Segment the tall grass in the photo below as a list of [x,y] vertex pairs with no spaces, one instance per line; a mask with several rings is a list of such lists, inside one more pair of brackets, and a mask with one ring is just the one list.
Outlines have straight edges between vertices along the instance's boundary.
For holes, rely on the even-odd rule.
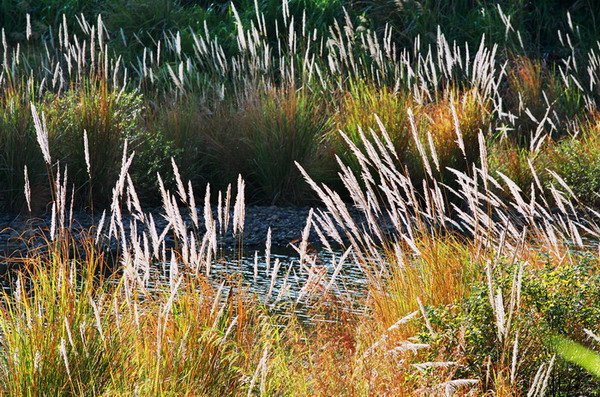
[[[156,185],[154,175],[174,154],[191,180],[225,186],[242,173],[249,182],[250,196],[265,203],[301,201],[307,191],[292,180],[299,178],[291,165],[274,166],[289,158],[313,164],[313,174],[325,168],[324,179],[335,175],[331,152],[359,167],[337,130],[345,131],[355,144],[360,144],[360,131],[379,130],[376,114],[396,145],[400,167],[405,167],[418,185],[428,171],[420,152],[427,153],[431,172],[442,175],[442,181],[452,183],[447,167],[465,171],[477,154],[476,146],[479,129],[487,140],[505,134],[518,146],[538,150],[547,137],[554,141],[572,133],[577,120],[585,120],[596,100],[594,90],[597,62],[594,51],[582,56],[573,49],[578,26],[573,25],[561,36],[565,51],[572,53],[565,65],[551,64],[524,56],[499,53],[497,45],[483,39],[476,49],[450,42],[441,29],[435,34],[435,43],[427,47],[417,36],[411,48],[399,46],[389,28],[380,34],[350,17],[332,22],[331,28],[309,32],[306,22],[297,21],[286,7],[282,7],[282,23],[277,25],[277,40],[273,41],[272,29],[259,10],[242,17],[235,8],[230,9],[236,27],[235,46],[225,45],[219,32],[203,26],[201,30],[166,31],[164,27],[135,42],[141,46],[129,57],[122,52],[128,36],[108,29],[103,17],[91,22],[81,18],[75,25],[68,18],[47,36],[30,38],[25,48],[2,42],[6,58],[0,83],[4,87],[15,86],[15,82],[26,80],[37,98],[67,108],[64,128],[78,130],[68,134],[79,140],[84,129],[99,144],[99,152],[116,153],[115,141],[136,140],[135,178],[145,198]],[[82,107],[75,106],[70,96],[89,91],[89,110],[103,114],[103,109],[93,109],[96,88],[117,105],[131,99],[143,116],[139,119],[129,116],[113,128],[77,124]],[[97,198],[109,196],[115,166],[96,165],[90,169],[97,174],[90,183],[80,155],[77,161],[69,161],[80,191],[91,185]],[[62,159],[81,151],[81,146],[61,138],[57,151]],[[238,148],[241,157],[253,157],[252,161],[234,160],[227,148]],[[314,155],[314,146],[326,142],[325,154]],[[413,144],[412,133],[419,135],[419,145]],[[112,129],[112,133],[96,133],[96,129]],[[458,142],[457,129],[461,129],[463,143]],[[409,107],[413,114],[414,128],[410,121]],[[188,8],[172,5],[177,12]],[[47,49],[43,52],[34,50],[40,45]],[[513,148],[510,157],[522,149]],[[239,118],[238,123],[223,118]],[[273,153],[282,153],[278,160]]]
[[[301,161],[317,176],[326,174],[333,160],[324,146],[323,137],[330,123],[327,106],[319,98],[303,90],[296,91],[291,89],[251,92],[236,100],[224,100],[210,105],[196,98],[186,98],[165,111],[158,111],[155,120],[149,121],[182,153],[179,157],[184,175],[199,183],[209,183],[219,188],[223,188],[241,174],[248,183],[251,194],[249,200],[255,202],[287,204],[306,202],[309,197],[301,175],[295,166],[294,161]],[[223,162],[226,157],[229,161]]]
[[[468,168],[473,176],[457,170],[452,170],[459,188],[451,191],[462,205],[448,203],[443,192],[449,187],[430,174],[420,190],[396,167],[392,159],[398,158],[389,135],[382,129],[382,139],[372,132],[370,136],[362,135],[362,148],[351,146],[361,164],[362,186],[356,179],[349,166],[343,165],[341,174],[353,204],[362,214],[362,221],[350,217],[338,194],[327,187],[318,185],[305,173],[308,181],[326,206],[326,210],[320,212],[313,226],[351,251],[369,281],[370,305],[375,322],[383,335],[374,345],[384,350],[388,339],[386,328],[396,329],[395,322],[409,313],[421,316],[423,329],[429,335],[418,340],[435,342],[440,337],[426,310],[426,305],[451,307],[471,295],[472,282],[481,281],[490,304],[485,320],[468,317],[466,324],[482,320],[495,331],[495,342],[493,364],[474,372],[478,378],[456,383],[441,382],[445,386],[470,385],[482,393],[491,390],[500,395],[521,392],[528,387],[542,394],[547,387],[546,378],[553,364],[541,366],[536,380],[528,381],[518,375],[517,368],[522,364],[531,371],[532,362],[520,363],[519,352],[524,344],[540,349],[550,361],[549,351],[543,348],[540,336],[520,328],[527,320],[527,314],[520,312],[524,266],[543,266],[546,260],[557,270],[562,264],[580,260],[568,252],[567,241],[585,250],[581,232],[598,238],[597,213],[592,209],[576,211],[569,197],[572,193],[558,176],[551,190],[554,201],[561,211],[552,211],[542,186],[533,185],[530,202],[526,202],[514,182],[499,173],[507,187],[505,202],[500,201],[494,190],[503,188],[490,173],[485,156],[485,141],[481,134],[479,141],[482,163]],[[445,357],[462,357],[457,351],[449,352],[436,348],[441,368],[451,368],[461,364]],[[508,282],[497,279],[502,258],[510,258],[509,266],[519,263],[509,274]],[[535,258],[531,250],[544,252],[548,259]],[[336,276],[334,272],[326,283],[333,283]],[[452,237],[457,234],[468,237],[465,244],[461,237]],[[342,233],[330,226],[334,224],[342,228]],[[414,349],[432,347],[427,343]],[[412,328],[404,326],[405,332],[410,332]],[[572,326],[568,332],[578,332]],[[436,388],[428,387],[430,393]]]
[[307,187],[303,183],[302,176],[295,166],[295,161],[306,165],[315,177],[324,172],[323,167],[328,165],[322,158],[328,153],[321,147],[324,143],[322,138],[329,124],[326,105],[320,102],[318,98],[303,92],[290,91],[268,94],[264,97],[258,99],[258,105],[250,104],[250,130],[248,138],[250,149],[250,159],[248,180],[256,184],[258,192],[273,203],[300,202],[306,195]]
[[329,139],[336,148],[336,151],[344,161],[353,163],[353,168],[358,170],[358,162],[351,152],[339,131],[343,131],[355,144],[360,144],[362,131],[379,130],[379,122],[383,125],[390,136],[396,150],[400,155],[403,162],[408,163],[414,155],[415,148],[411,146],[411,136],[407,110],[411,105],[412,97],[403,91],[394,92],[387,88],[368,87],[365,83],[358,82],[357,86],[351,88],[340,101],[340,108],[334,114],[334,124]]
[[588,16],[598,14],[597,5],[590,3],[568,3],[553,1],[541,1],[532,6],[522,2],[500,1],[495,2],[475,1],[441,1],[437,0],[415,1],[408,1],[398,4],[392,1],[380,1],[366,0],[351,4],[358,12],[362,12],[382,31],[387,23],[395,29],[395,41],[410,47],[412,38],[420,35],[426,43],[432,41],[432,37],[438,26],[446,27],[451,41],[461,42],[484,35],[503,46],[503,51],[555,56],[564,54],[556,41],[556,31],[568,31],[579,25],[575,35],[583,48],[590,49],[598,39],[595,17],[588,21]]
[[[237,395],[248,389],[248,379],[261,358],[262,343],[276,333],[258,307],[249,304],[253,298],[242,291],[230,293],[226,302],[221,303],[219,292],[201,278],[182,276],[169,288],[158,286],[150,292],[126,285],[118,276],[104,277],[98,269],[107,267],[106,258],[94,247],[93,239],[51,244],[49,252],[43,256],[31,256],[24,261],[25,268],[15,278],[11,295],[3,295],[4,306],[1,313],[3,392],[10,395],[47,394],[77,395],[88,394],[123,395],[127,394],[162,395],[170,393],[204,395],[224,394]],[[68,247],[70,243],[80,245],[81,249],[72,260]]]
[[[28,164],[30,182],[46,173],[53,222],[42,246],[2,260],[15,268],[0,307],[0,390],[7,395],[55,394],[224,395],[507,395],[584,392],[594,389],[593,380],[573,376],[573,367],[557,359],[544,339],[558,331],[579,342],[598,322],[597,247],[589,243],[600,239],[599,214],[594,207],[598,140],[596,116],[598,61],[594,51],[581,58],[568,38],[563,49],[573,55],[552,71],[536,60],[502,58],[496,45],[483,39],[475,45],[452,43],[438,30],[429,49],[416,38],[411,49],[399,47],[389,26],[378,33],[348,18],[333,23],[329,30],[310,32],[284,5],[276,41],[259,10],[250,25],[231,7],[237,32],[229,49],[207,28],[202,32],[158,31],[133,62],[118,56],[101,17],[92,24],[82,19],[75,34],[66,21],[41,41],[46,51],[30,58],[4,41],[0,83],[3,114],[1,137],[8,171],[1,174],[32,198],[20,170]],[[246,199],[280,204],[307,197],[307,185],[321,205],[310,213],[293,263],[272,260],[268,242],[264,263],[254,262],[253,275],[245,278],[239,263],[222,257],[221,241],[230,233],[243,245]],[[71,233],[73,196],[87,186],[93,203],[105,199],[106,209],[97,225],[78,239]],[[159,228],[152,212],[146,212],[134,178],[163,169],[171,144],[176,150],[169,177],[155,177],[165,222]],[[321,183],[320,171],[337,154],[339,189]],[[349,291],[342,276],[349,266],[359,269],[365,291]],[[310,249],[312,231],[332,261],[328,265]],[[205,185],[203,205],[196,195],[190,179]],[[300,325],[296,310],[307,310],[311,320]],[[502,14],[506,40],[511,33],[509,16]],[[28,92],[15,89],[19,80],[27,81]],[[581,379],[582,385],[552,380]]]
[[[42,394],[141,394],[161,395],[169,393],[211,395],[251,393],[254,388],[265,389],[266,358],[272,343],[277,343],[278,333],[259,300],[248,292],[248,287],[233,276],[216,285],[208,278],[217,251],[216,238],[232,227],[235,234],[243,232],[243,181],[239,185],[235,205],[230,203],[231,197],[219,195],[219,215],[213,219],[211,209],[206,207],[201,233],[192,188],[179,190],[179,199],[188,204],[197,234],[188,236],[174,197],[164,189],[161,193],[179,249],[165,243],[165,234],[158,235],[152,216],[142,212],[128,169],[133,157],[125,152],[114,193],[111,213],[86,235],[71,235],[70,197],[66,174],[54,181],[53,222],[42,249],[26,251],[22,256],[2,259],[14,269],[10,274],[11,290],[2,294],[3,305],[0,315],[2,355],[0,369],[3,373],[2,393],[13,395]],[[122,216],[127,207],[139,217],[126,232]],[[115,259],[107,249],[114,238],[120,241],[119,255]],[[142,233],[147,244],[141,247],[136,222],[147,227]],[[210,206],[210,189],[205,203]],[[163,263],[162,272],[154,266]],[[231,218],[228,209],[232,207],[234,212]]]
[[[46,181],[45,168],[35,136],[29,103],[31,96],[27,89],[18,90],[7,88],[0,100],[2,110],[0,122],[0,146],[2,150],[0,154],[0,182],[3,186],[0,190],[0,194],[3,198],[2,203],[3,210],[19,212],[24,209],[25,198],[23,194],[25,183],[25,170],[27,166],[27,176],[34,191],[38,192],[38,196],[42,196],[41,191],[47,185]],[[32,209],[36,214],[45,209],[46,202],[36,200]]]
[[141,110],[141,98],[133,93],[121,92],[111,89],[106,81],[102,79],[82,82],[81,86],[50,100],[45,113],[49,128],[54,132],[51,143],[58,160],[71,169],[71,177],[76,186],[86,189],[81,193],[85,202],[108,203],[111,194],[110,187],[114,182],[118,174],[122,151],[125,140],[130,140],[135,146],[137,136],[139,135],[137,119]]

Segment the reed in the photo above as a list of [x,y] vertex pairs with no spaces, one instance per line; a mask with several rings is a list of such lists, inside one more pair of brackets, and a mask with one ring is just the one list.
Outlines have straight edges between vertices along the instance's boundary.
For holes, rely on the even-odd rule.
[[[7,207],[31,207],[45,178],[52,224],[20,254],[1,260],[11,268],[0,308],[0,394],[133,395],[506,395],[584,394],[597,389],[597,381],[556,356],[550,342],[557,331],[582,344],[599,320],[597,241],[600,237],[597,191],[599,61],[594,49],[582,54],[573,43],[579,31],[567,15],[569,29],[560,35],[566,62],[554,65],[511,53],[522,38],[514,26],[525,26],[517,11],[494,8],[493,32],[503,31],[504,46],[484,38],[461,45],[447,38],[441,28],[405,47],[397,42],[398,32],[346,14],[323,29],[309,29],[320,20],[302,17],[285,1],[275,24],[266,21],[259,5],[251,12],[230,6],[228,42],[206,25],[189,30],[161,25],[161,18],[149,20],[151,33],[135,41],[131,54],[123,53],[130,33],[109,31],[103,17],[60,20],[48,35],[26,37],[28,44],[2,39],[0,82],[1,180],[9,182]],[[311,211],[291,263],[273,257],[269,231],[263,263],[256,259],[251,278],[241,270],[247,202],[297,203],[311,197],[320,205]],[[73,231],[73,211],[81,191],[99,212],[97,226],[79,235]],[[144,198],[153,186],[166,222],[159,227]],[[350,266],[360,271],[364,291],[349,291],[342,276]],[[228,234],[239,243],[236,261],[225,258],[222,242]],[[186,6],[163,2],[164,11],[175,19]],[[314,235],[322,252],[313,254]],[[310,320],[301,322],[302,309]]]
[[[309,22],[297,20],[287,7],[276,27],[266,23],[260,7],[251,14],[231,10],[236,30],[235,45],[227,44],[206,25],[190,30],[163,27],[135,41],[121,31],[111,31],[103,18],[58,21],[51,34],[28,38],[26,46],[4,40],[2,86],[8,87],[25,80],[36,97],[70,110],[60,117],[78,121],[81,108],[66,106],[70,96],[97,85],[112,96],[127,98],[132,96],[144,103],[138,107],[143,116],[125,128],[117,127],[101,143],[138,139],[135,179],[141,189],[151,190],[155,172],[166,165],[170,156],[155,147],[174,145],[175,153],[190,179],[224,186],[242,172],[248,181],[252,197],[268,202],[293,200],[305,197],[290,180],[298,177],[292,166],[276,167],[265,161],[266,131],[274,128],[262,126],[256,134],[230,123],[229,132],[212,133],[216,126],[229,124],[222,118],[238,117],[240,123],[258,124],[254,114],[273,97],[292,92],[307,102],[285,118],[298,120],[316,112],[325,117],[301,128],[313,132],[297,134],[288,129],[288,150],[294,138],[315,136],[295,145],[296,154],[287,156],[302,161],[317,143],[328,142],[325,152],[336,152],[347,162],[352,156],[337,130],[345,131],[355,144],[360,144],[358,125],[366,132],[380,129],[374,115],[384,124],[401,158],[398,167],[407,167],[415,183],[419,184],[427,170],[417,145],[412,147],[412,133],[406,110],[412,109],[422,150],[427,153],[434,171],[443,174],[444,183],[452,183],[446,167],[465,171],[473,159],[479,129],[491,140],[498,130],[509,133],[513,141],[537,150],[546,137],[557,140],[573,132],[573,124],[584,119],[596,100],[593,88],[598,63],[594,52],[570,57],[563,67],[549,66],[528,57],[498,53],[498,46],[481,41],[476,49],[450,42],[440,29],[435,35],[435,43],[426,48],[418,36],[411,47],[398,47],[389,28],[379,34],[350,17],[331,22],[330,28],[309,31]],[[92,173],[101,173],[90,182],[80,155],[78,161],[68,161],[81,191],[94,184],[97,195],[106,197],[114,180],[115,167],[91,166]],[[330,156],[318,155],[312,171],[330,180],[335,173]],[[231,146],[240,148],[253,161],[222,162],[222,158],[234,158],[222,149]],[[79,146],[62,139],[55,151],[64,159]],[[570,30],[561,37],[566,50],[572,51],[577,28],[570,22]],[[88,129],[89,139],[94,141],[96,127],[69,122],[75,130]],[[512,35],[509,15],[499,9],[494,11]],[[134,41],[134,54],[124,54],[123,45]],[[278,105],[264,111],[277,120]],[[187,6],[173,5],[171,12],[179,15]],[[331,128],[324,128],[328,123],[325,112],[334,120]],[[274,40],[272,29],[286,33]],[[77,142],[84,132],[78,131],[72,134]],[[90,110],[98,102],[90,95]],[[282,123],[265,118],[261,123]],[[515,147],[507,156],[512,157],[519,151]],[[285,168],[288,175],[274,176]],[[267,181],[280,179],[273,187]],[[207,145],[207,150],[198,152],[197,148]],[[20,184],[9,190],[18,192]],[[70,127],[57,125],[57,130]],[[160,6],[171,7],[167,1]]]
[[[433,347],[442,368],[460,366],[456,353],[434,347],[439,335],[427,312],[427,305],[452,307],[469,295],[474,281],[484,283],[490,306],[484,321],[496,331],[496,336],[487,336],[487,341],[495,339],[494,362],[462,382],[447,378],[439,383],[446,387],[450,385],[470,385],[481,392],[492,390],[501,395],[516,393],[525,388],[518,382],[519,346],[524,343],[541,350],[551,362],[548,350],[544,350],[540,336],[523,327],[527,318],[521,307],[524,266],[540,266],[547,260],[557,268],[570,260],[581,261],[569,253],[566,241],[583,244],[580,231],[598,236],[597,221],[592,221],[590,229],[579,223],[570,190],[558,175],[553,175],[563,192],[550,188],[554,201],[561,209],[558,213],[550,208],[542,186],[533,185],[531,200],[524,200],[517,185],[504,175],[499,173],[510,199],[509,203],[500,201],[493,190],[503,188],[489,173],[485,159],[485,140],[479,140],[482,163],[481,169],[473,163],[471,175],[452,169],[459,187],[456,191],[446,184],[440,184],[431,171],[423,184],[425,190],[414,187],[410,179],[393,166],[397,155],[387,132],[382,127],[380,139],[373,131],[369,137],[362,135],[362,149],[355,145],[350,145],[361,165],[362,185],[358,182],[350,167],[342,163],[342,177],[353,205],[362,212],[360,222],[348,216],[347,208],[337,193],[325,186],[319,186],[305,173],[306,178],[326,206],[326,210],[320,212],[313,226],[348,249],[359,264],[369,281],[371,320],[385,337],[374,339],[376,348],[389,340],[385,329],[404,313],[410,312],[421,317],[420,327],[429,335],[416,339],[428,347]],[[547,387],[548,365],[539,363],[538,380],[524,384],[542,394]],[[513,269],[508,284],[501,285],[496,275],[504,257],[510,257],[508,265]],[[444,199],[448,194],[455,194],[467,206],[464,210]],[[531,250],[545,253],[550,260],[532,256]],[[405,326],[403,336],[407,337],[413,329]],[[457,234],[468,237],[464,246],[462,238],[455,240]],[[342,232],[329,227],[337,223]],[[427,386],[426,390],[434,393],[435,387]],[[590,208],[588,214],[594,218],[594,210]],[[413,362],[417,368],[423,367],[417,362]],[[551,221],[554,216],[563,219]],[[445,376],[455,376],[452,371]],[[364,354],[371,353],[371,347]]]
[[45,167],[39,147],[36,141],[31,112],[29,107],[30,93],[26,88],[8,88],[1,99],[2,116],[0,120],[0,146],[2,150],[0,156],[0,181],[3,187],[0,194],[3,198],[2,207],[4,211],[15,212],[25,211],[24,204],[25,169],[27,166],[27,176],[31,188],[38,193],[32,209],[34,213],[44,212],[47,201],[36,199],[41,196],[46,187]]

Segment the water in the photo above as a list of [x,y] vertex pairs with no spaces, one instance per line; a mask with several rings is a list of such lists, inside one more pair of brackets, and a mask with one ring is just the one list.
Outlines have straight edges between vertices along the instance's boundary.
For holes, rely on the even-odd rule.
[[[367,282],[361,270],[348,257],[337,273],[334,282],[330,284],[330,280],[336,271],[334,264],[338,264],[343,252],[339,251],[331,252],[322,248],[312,253],[317,256],[314,265],[315,276],[310,281],[307,270],[301,268],[297,254],[292,249],[285,247],[273,247],[271,253],[268,268],[266,255],[258,251],[244,251],[241,256],[237,251],[224,251],[212,265],[209,278],[215,288],[221,288],[222,299],[225,300],[231,286],[236,284],[227,281],[242,279],[242,285],[272,311],[282,314],[289,313],[289,308],[303,322],[326,321],[308,314],[313,307],[314,297],[321,297],[327,294],[329,304],[342,304],[346,309],[358,314],[362,313],[363,307],[360,303],[366,295]],[[161,268],[158,282],[164,285],[169,285],[169,263],[164,263]]]
[[[297,253],[291,247],[272,247],[269,262],[264,252],[246,249],[240,252],[236,250],[223,250],[212,264],[209,278],[215,287],[222,289],[222,298],[226,299],[229,289],[238,284],[229,281],[240,280],[249,293],[257,297],[268,309],[281,314],[289,313],[291,309],[302,322],[327,321],[308,314],[313,307],[311,297],[321,297],[326,294],[330,304],[342,304],[344,308],[358,314],[362,313],[364,309],[362,303],[367,292],[367,280],[360,269],[353,261],[351,256],[347,257],[337,273],[334,284],[329,282],[336,271],[335,264],[339,265],[339,261],[344,252],[340,249],[334,252],[318,247],[309,254],[315,257],[313,270],[315,275],[310,279],[306,268],[301,269]],[[168,286],[170,277],[169,263],[162,263],[153,267],[154,279],[146,285],[149,290]],[[12,288],[9,277],[12,272],[5,269],[0,280],[0,285],[9,294]],[[586,239],[584,251],[599,252],[600,248],[598,240]],[[575,251],[583,250],[566,242]]]

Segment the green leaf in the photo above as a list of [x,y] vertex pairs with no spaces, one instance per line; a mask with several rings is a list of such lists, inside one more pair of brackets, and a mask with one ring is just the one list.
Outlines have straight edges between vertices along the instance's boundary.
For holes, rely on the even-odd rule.
[[575,342],[561,336],[555,336],[552,340],[552,344],[557,354],[566,360],[580,366],[596,377],[600,377],[600,355]]

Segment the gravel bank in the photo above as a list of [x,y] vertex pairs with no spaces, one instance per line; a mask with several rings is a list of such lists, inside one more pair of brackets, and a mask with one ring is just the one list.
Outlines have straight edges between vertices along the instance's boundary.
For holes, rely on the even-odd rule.
[[[301,237],[310,208],[263,206],[246,207],[246,212],[243,245],[247,247],[264,247],[269,226],[272,232],[272,245],[276,247],[285,247],[292,241]],[[17,215],[0,214],[0,256],[24,250],[27,246],[34,247],[43,244],[43,235],[47,236],[51,226],[51,220],[50,215],[42,217],[32,217]],[[97,214],[93,217],[83,212],[76,212],[73,217],[73,231],[74,235],[80,234],[99,222],[102,214]],[[163,230],[167,225],[162,209],[158,208],[149,211],[156,223],[157,229]],[[239,243],[229,232],[223,241],[224,247],[234,247]],[[191,226],[191,222],[184,209],[181,212],[186,223]],[[130,216],[124,216],[124,224],[128,230]],[[202,214],[201,208],[198,215]]]

